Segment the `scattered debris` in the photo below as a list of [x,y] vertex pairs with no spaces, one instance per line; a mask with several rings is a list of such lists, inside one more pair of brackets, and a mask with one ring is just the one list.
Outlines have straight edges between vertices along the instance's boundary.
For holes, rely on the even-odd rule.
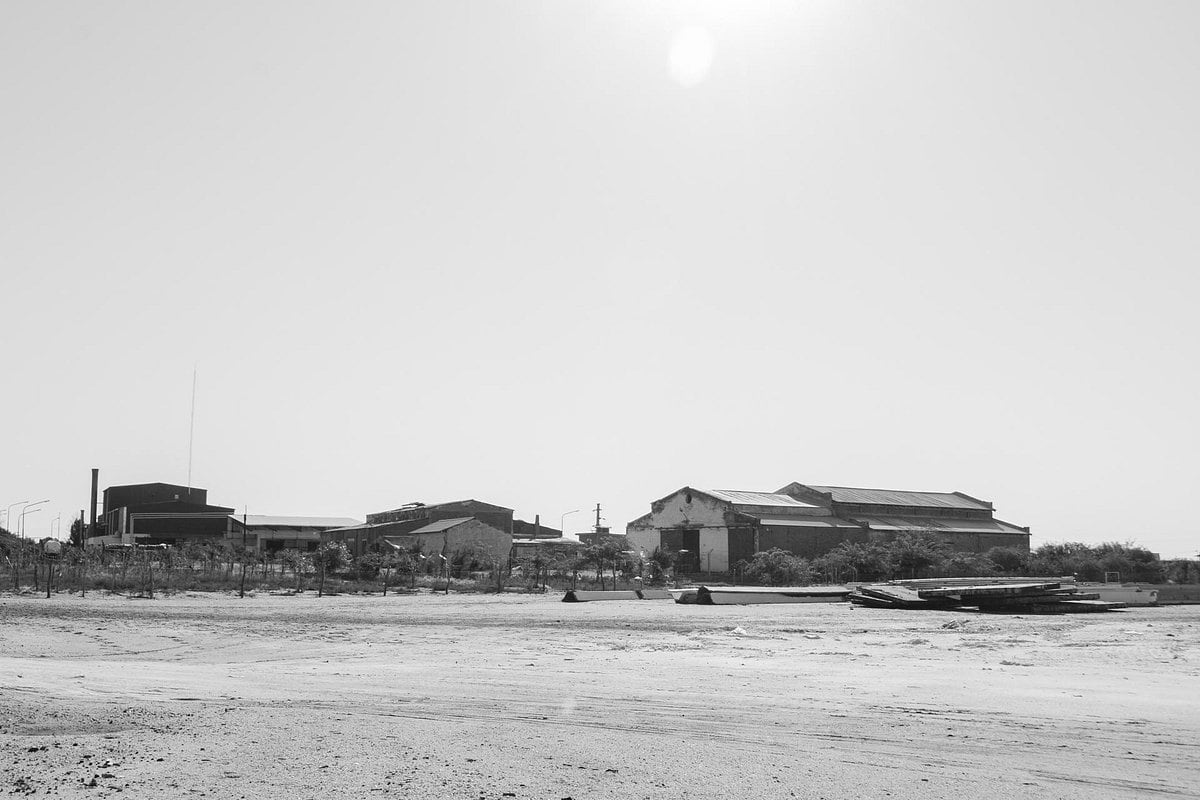
[[672,599],[672,595],[665,590],[646,589],[630,590],[610,590],[606,591],[576,590],[572,589],[565,592],[562,602],[587,602],[611,600],[659,600]]

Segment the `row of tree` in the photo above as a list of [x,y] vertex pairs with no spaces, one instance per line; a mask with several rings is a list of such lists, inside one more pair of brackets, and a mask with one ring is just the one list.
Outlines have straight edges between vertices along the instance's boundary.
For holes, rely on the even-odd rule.
[[[588,585],[611,589],[640,579],[649,586],[680,578],[681,554],[661,548],[646,556],[626,549],[620,541],[610,541],[568,552],[541,552],[513,561],[467,551],[426,554],[417,545],[407,550],[384,549],[353,557],[343,543],[326,543],[307,553],[292,549],[260,554],[229,543],[195,544],[165,548],[66,549],[60,560],[48,561],[34,542],[5,535],[0,528],[0,562],[10,588],[106,589],[151,594],[155,591],[264,588],[327,591],[327,580],[336,580],[336,590],[383,591],[421,586],[448,591],[454,580],[456,588],[500,590],[512,586],[534,589]],[[995,548],[983,554],[953,551],[935,535],[917,533],[874,544],[844,543],[818,559],[806,559],[782,550],[768,550],[735,565],[732,577],[736,582],[781,585],[886,580],[896,578],[1018,575],[1057,577],[1066,574],[1094,582],[1116,573],[1122,581],[1191,582],[1200,577],[1200,565],[1190,562],[1164,564],[1147,549],[1126,543],[1044,545],[1029,553],[1011,548]]]
[[311,587],[324,594],[327,578],[337,579],[341,589],[346,582],[370,584],[367,588],[388,590],[406,575],[411,588],[420,575],[440,577],[447,585],[454,570],[475,569],[479,564],[468,554],[458,554],[454,557],[426,556],[417,548],[391,553],[369,553],[355,560],[343,543],[326,543],[309,552],[288,549],[262,554],[231,543],[190,544],[177,547],[154,547],[64,548],[60,556],[48,558],[39,543],[14,537],[0,529],[0,583],[13,590],[54,588],[64,590],[106,589],[152,596],[155,591],[198,590],[245,590],[248,581],[251,588],[289,588],[299,592]]
[[778,585],[801,585],[816,582],[874,581],[901,578],[932,577],[1013,576],[1054,577],[1072,575],[1084,581],[1101,581],[1114,576],[1123,581],[1159,583],[1170,581],[1185,582],[1194,579],[1195,567],[1188,562],[1165,563],[1147,549],[1133,544],[1112,542],[1093,545],[1078,543],[1046,544],[1028,553],[1014,548],[995,547],[984,553],[954,551],[935,534],[914,533],[900,535],[890,541],[874,543],[843,543],[820,558],[808,560],[781,550],[761,552],[737,566],[737,571],[749,581]]

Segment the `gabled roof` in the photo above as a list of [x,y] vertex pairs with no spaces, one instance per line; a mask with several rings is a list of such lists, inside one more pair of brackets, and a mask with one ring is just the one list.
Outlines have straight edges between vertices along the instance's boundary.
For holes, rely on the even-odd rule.
[[811,504],[800,501],[786,494],[733,490],[719,490],[705,489],[701,491],[721,500],[738,505],[813,508],[817,507]]
[[958,492],[947,493],[827,486],[809,484],[803,486],[821,493],[831,495],[834,502],[915,507],[967,509],[976,510],[992,510],[991,504]]
[[410,532],[408,535],[427,534],[441,532],[457,526],[467,522],[474,521],[474,517],[449,519],[437,521]]

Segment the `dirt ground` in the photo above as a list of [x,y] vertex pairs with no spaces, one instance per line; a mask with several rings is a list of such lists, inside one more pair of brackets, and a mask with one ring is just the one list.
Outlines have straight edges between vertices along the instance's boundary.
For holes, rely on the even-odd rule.
[[1053,617],[869,610],[842,604],[706,607],[651,601],[563,604],[557,596],[237,597],[193,594],[151,600],[66,595],[0,598],[0,791],[18,795],[261,798],[696,798],[1115,798],[1200,795],[1200,605]]

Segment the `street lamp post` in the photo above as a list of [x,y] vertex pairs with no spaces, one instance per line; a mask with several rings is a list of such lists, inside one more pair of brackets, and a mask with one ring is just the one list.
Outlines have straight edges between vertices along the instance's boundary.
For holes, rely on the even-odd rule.
[[580,509],[570,511],[563,513],[560,517],[560,532],[563,537],[567,536],[566,535],[565,522],[565,518],[571,514],[578,513]]
[[19,501],[8,506],[6,510],[6,520],[7,524],[11,525],[12,511],[14,507],[27,504],[30,501]]
[[19,520],[20,537],[25,539],[24,528],[24,517],[29,513],[39,511],[41,508],[34,508],[50,501],[48,500],[44,500],[32,503],[28,503],[21,513]]
[[24,521],[27,513],[36,513],[41,510],[40,508],[28,507],[23,510],[19,517],[18,535],[22,539],[26,539]]

